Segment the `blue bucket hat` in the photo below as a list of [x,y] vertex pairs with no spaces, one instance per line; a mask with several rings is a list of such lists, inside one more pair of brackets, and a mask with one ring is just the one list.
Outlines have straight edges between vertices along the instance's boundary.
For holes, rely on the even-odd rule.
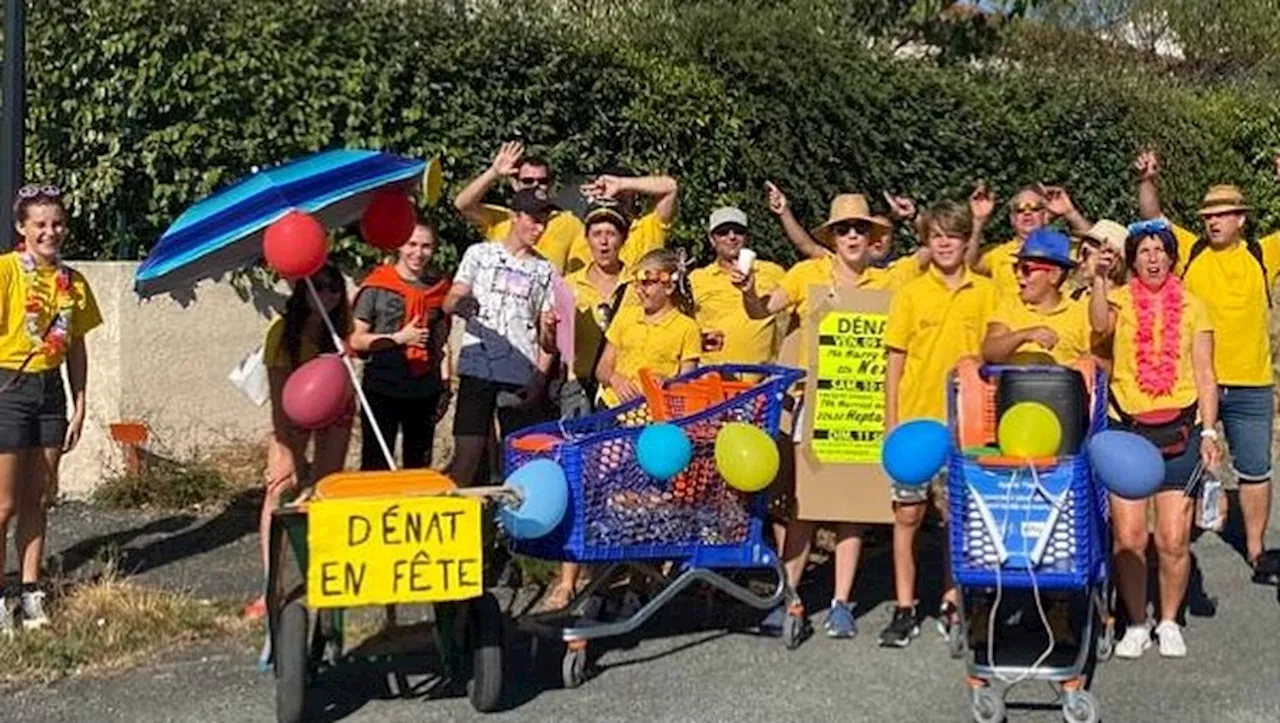
[[1071,243],[1069,238],[1063,233],[1047,228],[1038,228],[1028,235],[1017,255],[1018,260],[1039,260],[1048,262],[1066,269],[1074,268],[1075,263],[1071,255]]

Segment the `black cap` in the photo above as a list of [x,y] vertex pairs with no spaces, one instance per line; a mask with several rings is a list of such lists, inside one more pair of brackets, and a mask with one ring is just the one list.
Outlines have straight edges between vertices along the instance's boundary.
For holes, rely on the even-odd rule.
[[528,188],[517,191],[513,196],[510,207],[515,213],[525,213],[537,216],[547,215],[559,209],[546,195],[542,190]]

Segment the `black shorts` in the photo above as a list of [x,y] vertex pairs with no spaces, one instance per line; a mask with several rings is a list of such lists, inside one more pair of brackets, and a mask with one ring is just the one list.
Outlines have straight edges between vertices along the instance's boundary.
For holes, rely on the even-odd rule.
[[491,434],[495,413],[497,417],[499,429],[503,438],[522,428],[543,422],[550,418],[545,408],[525,409],[509,406],[498,406],[498,396],[504,392],[515,394],[521,391],[522,386],[483,379],[460,374],[455,404],[456,408],[453,428],[455,436],[474,436],[485,437]]
[[68,424],[66,416],[66,400],[60,368],[37,373],[22,373],[0,369],[0,453],[32,448],[60,448],[64,443]]

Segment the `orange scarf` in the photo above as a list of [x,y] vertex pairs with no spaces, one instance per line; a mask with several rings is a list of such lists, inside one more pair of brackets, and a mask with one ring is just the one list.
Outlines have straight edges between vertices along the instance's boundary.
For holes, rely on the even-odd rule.
[[[426,325],[428,314],[431,310],[441,308],[451,285],[449,280],[445,279],[425,288],[415,287],[402,278],[394,265],[385,264],[375,268],[362,282],[360,289],[372,288],[389,291],[401,295],[405,305],[405,320]],[[416,377],[427,373],[431,366],[428,349],[414,346],[406,346],[405,352],[411,374]]]

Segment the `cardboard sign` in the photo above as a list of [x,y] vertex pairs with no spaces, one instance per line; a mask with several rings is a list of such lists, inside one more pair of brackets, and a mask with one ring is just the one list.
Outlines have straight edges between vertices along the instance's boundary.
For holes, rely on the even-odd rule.
[[378,499],[342,499],[313,501],[308,508],[308,542],[307,605],[317,608],[467,600],[483,594],[481,529],[482,507],[479,499],[437,496]]
[[[795,514],[798,519],[845,522],[888,523],[893,520],[889,481],[880,463],[884,413],[883,389],[885,354],[881,338],[890,300],[890,292],[873,290],[844,290],[833,294],[829,286],[811,286],[809,314],[798,323],[808,329],[808,360],[802,419],[792,419],[802,430],[795,462]],[[803,333],[796,327],[784,342],[780,360],[795,365]]]

